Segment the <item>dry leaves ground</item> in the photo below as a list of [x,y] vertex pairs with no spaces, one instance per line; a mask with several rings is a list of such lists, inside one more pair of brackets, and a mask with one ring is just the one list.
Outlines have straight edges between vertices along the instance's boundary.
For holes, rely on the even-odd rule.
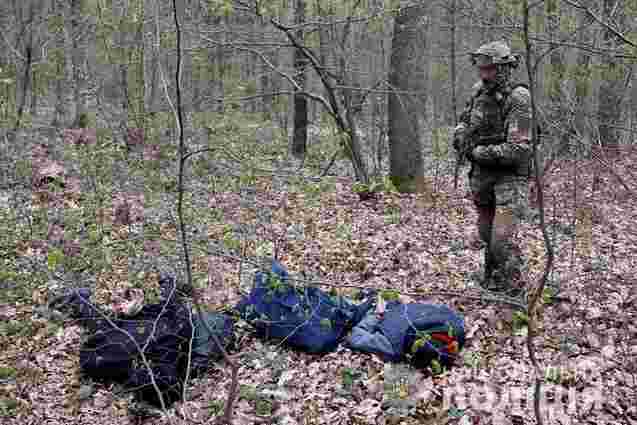
[[[197,289],[210,309],[235,304],[249,284],[253,271],[252,265],[236,261],[237,256],[272,250],[293,274],[332,283],[341,294],[354,294],[356,286],[392,288],[412,294],[402,299],[445,303],[465,314],[468,341],[454,369],[440,373],[410,370],[406,365],[384,364],[374,356],[342,349],[321,357],[299,353],[273,343],[256,340],[245,323],[237,323],[237,349],[232,353],[240,363],[240,395],[235,407],[235,423],[322,424],[533,424],[531,369],[525,345],[525,317],[506,306],[455,296],[426,296],[428,292],[443,291],[477,294],[476,282],[469,277],[479,270],[481,253],[466,246],[476,217],[463,186],[453,194],[452,174],[431,178],[436,196],[385,194],[361,203],[348,177],[328,178],[324,185],[278,184],[277,178],[263,177],[251,181],[252,192],[193,190],[189,201],[199,209],[194,221],[205,224],[189,230],[192,241],[221,240],[235,257],[193,248],[193,265]],[[637,201],[595,163],[561,161],[552,171],[545,186],[546,222],[557,252],[551,283],[560,293],[546,292],[541,310],[540,335],[536,340],[538,356],[546,372],[542,403],[547,424],[637,424],[637,281],[635,277]],[[0,413],[5,424],[169,424],[209,423],[221,412],[230,380],[229,370],[218,362],[207,375],[191,382],[187,401],[175,404],[166,415],[143,419],[133,413],[130,396],[114,394],[116,388],[90,383],[79,376],[80,327],[70,322],[61,327],[38,313],[52,285],[50,276],[21,297],[3,296],[0,339]],[[97,301],[107,305],[114,291],[131,285],[131,276],[138,276],[149,299],[156,290],[156,273],[139,273],[129,256],[137,237],[146,256],[174,256],[178,232],[166,216],[151,215],[140,190],[123,190],[102,213],[109,225],[108,237],[96,243],[115,247],[107,253],[110,267],[93,275]],[[40,239],[12,241],[14,260],[23,264],[51,264],[50,247],[63,242],[54,229]],[[545,262],[542,236],[536,219],[521,227],[530,264],[530,282],[538,282]],[[613,163],[621,175],[635,175],[636,152],[628,152]],[[15,275],[4,273],[0,282],[4,292],[20,290],[11,284],[22,273],[16,269]],[[157,225],[147,238],[133,224],[145,219]],[[67,208],[83,210],[82,199],[63,193]],[[174,207],[170,198],[151,205],[157,211]],[[50,162],[42,162],[59,177],[64,170]],[[78,244],[92,237],[90,231],[79,238]]]

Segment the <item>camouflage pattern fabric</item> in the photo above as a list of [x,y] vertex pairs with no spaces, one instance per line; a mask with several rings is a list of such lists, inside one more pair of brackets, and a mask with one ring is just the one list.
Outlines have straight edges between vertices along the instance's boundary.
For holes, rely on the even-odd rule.
[[508,97],[501,113],[497,98],[504,95],[497,92],[493,95],[484,92],[475,99],[470,118],[470,125],[477,125],[480,129],[477,133],[478,137],[501,133],[506,135],[506,143],[476,146],[472,152],[472,159],[479,166],[501,168],[515,168],[518,174],[529,175],[528,167],[532,153],[532,147],[530,143],[530,125],[531,121],[530,96],[528,89],[518,86]]
[[[466,106],[461,118],[462,125],[457,128],[458,145],[468,146],[472,166],[469,175],[472,197],[478,212],[478,228],[481,239],[486,243],[484,284],[488,289],[499,290],[523,287],[526,274],[526,264],[517,230],[520,222],[525,219],[528,209],[528,180],[532,150],[530,139],[531,112],[530,107],[530,93],[526,87],[517,87],[511,91],[509,66],[498,64],[495,80],[486,84],[479,82],[473,87],[473,94]],[[495,135],[503,135],[492,143],[481,143],[477,141]]]
[[524,242],[518,233],[519,224],[527,218],[528,204],[528,182],[526,178],[505,173],[494,173],[491,169],[475,168],[470,179],[473,200],[478,212],[478,229],[480,237],[487,245],[485,252],[485,284],[488,289],[496,290],[519,289],[524,286],[524,280],[527,271],[527,267],[522,248]]

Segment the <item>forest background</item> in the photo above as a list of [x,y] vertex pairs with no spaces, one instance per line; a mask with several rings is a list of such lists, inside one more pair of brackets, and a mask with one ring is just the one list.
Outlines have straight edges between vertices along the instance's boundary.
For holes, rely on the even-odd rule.
[[[219,417],[241,423],[523,423],[636,423],[637,379],[635,248],[636,233],[634,135],[637,128],[637,1],[629,0],[470,1],[297,0],[281,1],[6,0],[0,6],[0,198],[2,210],[0,340],[4,349],[0,371],[0,413],[15,424],[46,419],[68,423],[137,421],[131,400],[79,376],[80,327],[54,319],[45,307],[49,295],[78,285],[95,288],[95,303],[109,306],[121,289],[141,287],[148,302],[156,298],[159,271],[175,272],[198,308],[222,310],[238,302],[264,258],[277,257],[302,284],[313,283],[349,297],[365,286],[399,292],[404,300],[442,302],[465,314],[469,340],[456,369],[423,371],[383,364],[374,357],[343,349],[324,357],[309,356],[256,340],[241,323],[238,348],[206,376],[192,381],[181,404],[161,412],[157,421],[185,423]],[[465,244],[475,220],[463,168],[456,191],[449,134],[477,76],[467,57],[479,44],[503,38],[524,58],[513,79],[532,83],[534,118],[543,125],[537,157],[539,173],[532,179],[532,219],[522,227],[531,266],[532,297],[517,301],[482,293],[474,282],[482,256]]]

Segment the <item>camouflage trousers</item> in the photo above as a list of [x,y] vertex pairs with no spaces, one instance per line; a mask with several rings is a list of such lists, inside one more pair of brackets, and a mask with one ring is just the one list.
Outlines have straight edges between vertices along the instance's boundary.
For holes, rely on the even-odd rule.
[[511,289],[515,292],[524,289],[527,272],[527,264],[522,249],[523,243],[518,233],[519,224],[527,218],[529,209],[528,198],[528,178],[483,168],[474,165],[469,177],[472,197],[478,212],[478,230],[480,237],[486,244],[484,264],[485,270],[483,286],[494,290],[507,291]]

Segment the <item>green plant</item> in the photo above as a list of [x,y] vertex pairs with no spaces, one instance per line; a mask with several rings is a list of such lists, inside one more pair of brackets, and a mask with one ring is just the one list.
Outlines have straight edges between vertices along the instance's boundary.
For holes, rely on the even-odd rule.
[[514,329],[518,329],[524,327],[528,325],[529,318],[527,314],[521,311],[515,311],[513,314],[513,327]]
[[0,323],[0,335],[12,337],[30,337],[34,336],[37,332],[37,328],[29,321],[20,321],[12,320],[4,323]]
[[330,319],[324,318],[320,320],[320,326],[321,330],[326,331],[326,332],[332,329],[332,323]]
[[48,253],[47,260],[47,266],[50,271],[54,271],[58,265],[63,263],[65,257],[63,252],[59,249],[50,249]]
[[399,224],[400,222],[400,216],[401,212],[399,207],[389,207],[386,214],[384,215],[385,223],[388,224]]
[[353,192],[357,193],[361,193],[370,192],[370,185],[360,182],[355,182],[352,187]]
[[557,294],[557,292],[556,288],[550,287],[546,287],[543,289],[542,298],[542,302],[545,304],[551,304],[554,302],[554,298]]
[[549,382],[556,384],[559,384],[561,380],[561,371],[559,367],[556,367],[550,366],[546,368],[545,373],[545,379]]
[[287,290],[288,290],[288,285],[282,281],[278,275],[274,274],[270,274],[269,276],[268,283],[268,287],[270,292],[282,294]]
[[271,416],[272,414],[273,409],[273,405],[272,401],[264,398],[260,398],[256,400],[256,403],[255,408],[257,416]]
[[346,367],[347,368],[342,369],[341,373],[342,383],[343,387],[347,390],[350,390],[355,380],[361,377],[364,374],[359,370],[355,369]]
[[259,243],[256,248],[256,255],[259,257],[264,257],[269,258],[273,256],[274,250],[274,245],[272,241],[264,241],[260,243]]
[[245,384],[241,384],[239,390],[239,399],[243,399],[249,401],[254,401],[258,398],[258,394],[256,388],[253,386]]
[[12,270],[0,270],[0,282],[7,281],[12,281],[16,279],[18,277],[18,273]]
[[400,296],[400,293],[396,290],[389,290],[388,289],[380,291],[380,296],[386,301],[391,301],[398,300]]
[[9,417],[14,416],[15,412],[19,405],[17,400],[13,398],[3,397],[0,400],[0,416]]
[[228,249],[233,250],[238,250],[241,244],[240,240],[233,236],[233,231],[232,226],[228,224],[224,226],[223,233],[223,243]]
[[15,377],[17,372],[15,368],[11,367],[0,367],[0,380],[3,380]]
[[273,406],[272,401],[265,396],[260,394],[259,393],[256,387],[249,385],[245,384],[241,384],[239,390],[239,399],[243,399],[250,402],[254,404],[255,410],[257,415],[262,416],[269,416],[272,414]]
[[430,366],[432,373],[434,376],[439,375],[445,372],[446,369],[442,366],[438,360],[434,359],[433,359]]
[[392,192],[394,193],[399,192],[390,176],[384,176],[382,177],[373,179],[369,184],[365,184],[361,182],[357,182],[352,186],[352,190],[356,193],[371,193]]
[[521,336],[526,336],[528,331],[528,326],[529,318],[526,313],[521,311],[517,311],[513,313],[513,317],[512,328],[514,335]]
[[448,157],[449,143],[449,127],[443,127],[441,128],[434,128],[432,131],[432,146],[434,157],[440,159]]
[[478,352],[470,352],[468,351],[464,353],[463,358],[464,364],[469,367],[474,368],[478,368],[481,360],[480,355]]
[[425,332],[418,331],[416,336],[417,336],[412,345],[411,350],[412,354],[414,354],[420,349],[425,346],[430,342],[431,338],[431,336],[427,333],[423,333]]
[[212,400],[207,406],[212,416],[216,416],[220,414],[223,410],[224,405],[223,401],[217,400]]
[[339,223],[337,225],[335,234],[338,239],[348,240],[351,239],[352,235],[352,228],[351,224],[347,223]]

